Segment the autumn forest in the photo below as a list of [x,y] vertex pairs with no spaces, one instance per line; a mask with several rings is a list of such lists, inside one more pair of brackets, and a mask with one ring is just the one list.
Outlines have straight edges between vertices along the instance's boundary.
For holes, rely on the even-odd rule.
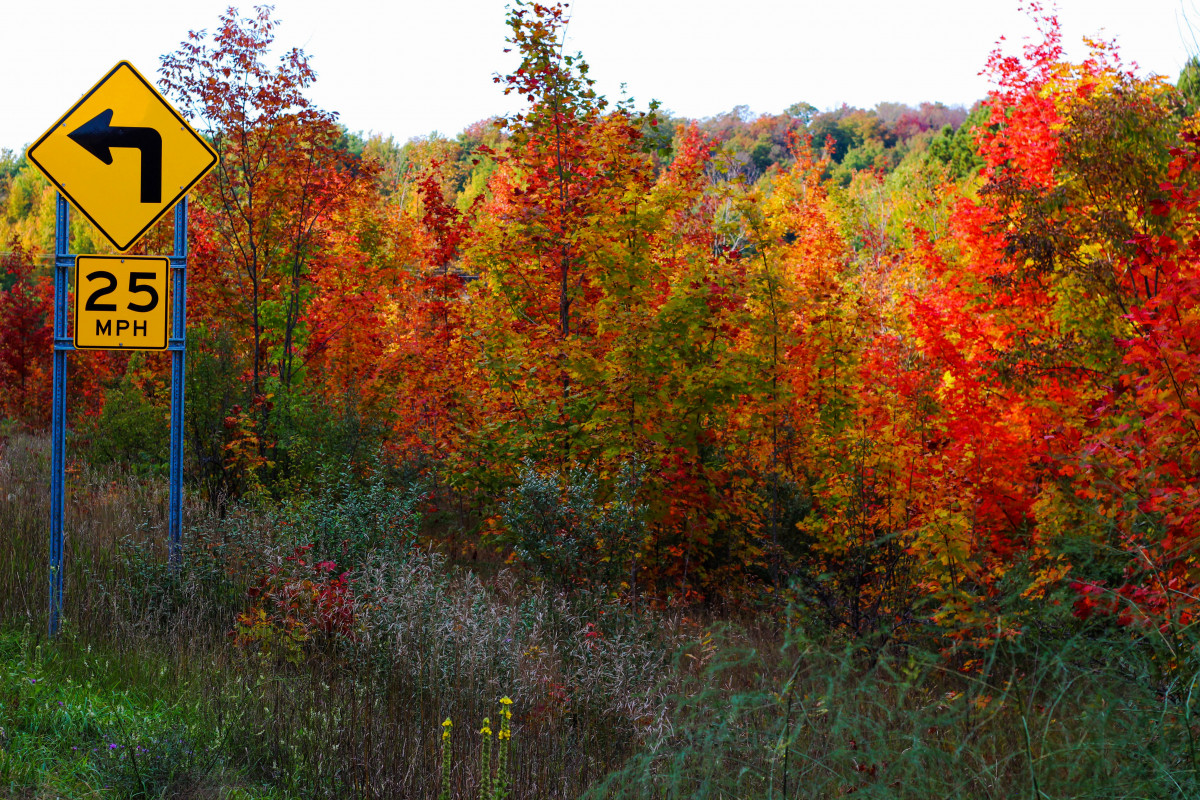
[[[521,60],[496,89],[525,99],[523,112],[407,143],[350,132],[305,95],[316,76],[303,50],[268,57],[278,23],[269,7],[229,13],[164,56],[153,79],[221,156],[217,168],[191,192],[185,437],[186,567],[172,572],[161,551],[170,372],[167,353],[72,353],[69,376],[70,491],[87,501],[69,524],[73,631],[50,685],[90,669],[90,642],[170,666],[172,679],[140,677],[146,697],[196,685],[234,710],[249,696],[272,703],[188,736],[212,759],[151,784],[134,748],[166,747],[166,734],[96,734],[110,752],[81,758],[123,797],[183,796],[200,784],[259,797],[915,797],[1188,796],[1200,783],[1192,693],[1200,662],[1200,141],[1200,62],[1169,78],[1135,74],[1115,46],[1096,40],[1081,63],[1066,60],[1057,18],[1034,4],[1038,39],[1000,43],[985,67],[993,90],[971,109],[934,103],[820,110],[800,101],[780,115],[727,114],[696,121],[596,94],[583,56],[562,51],[567,6],[514,3],[507,45]],[[0,653],[23,676],[45,614],[45,434],[50,422],[54,189],[18,152],[0,159],[0,494],[7,564],[0,570]],[[29,686],[0,683],[0,789],[65,785],[16,766]],[[71,253],[114,253],[83,217],[72,216]],[[325,684],[324,694],[249,687],[263,673]],[[182,625],[209,666],[200,678],[175,654]],[[170,253],[169,219],[132,252]],[[55,780],[85,769],[68,753]],[[1124,750],[1132,735],[1148,741],[1145,757]]]

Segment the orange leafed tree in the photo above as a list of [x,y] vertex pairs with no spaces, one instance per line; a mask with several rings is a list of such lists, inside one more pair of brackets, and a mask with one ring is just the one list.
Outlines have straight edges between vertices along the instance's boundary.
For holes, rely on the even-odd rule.
[[[191,33],[175,52],[163,57],[162,82],[184,113],[197,121],[220,155],[218,167],[196,190],[196,243],[192,252],[194,318],[233,336],[222,358],[237,358],[246,396],[220,411],[224,441],[209,460],[246,473],[279,470],[286,473],[294,456],[288,444],[297,423],[308,361],[328,351],[335,339],[361,336],[370,323],[371,286],[351,227],[360,219],[355,209],[370,200],[372,165],[351,155],[340,143],[342,133],[333,114],[317,108],[304,93],[316,78],[305,52],[290,49],[273,69],[264,62],[277,24],[265,5],[252,17],[241,17],[233,8],[223,15],[211,41],[204,31]],[[363,324],[349,324],[345,318],[352,307],[362,312]],[[369,363],[376,353],[348,347],[347,351]]]

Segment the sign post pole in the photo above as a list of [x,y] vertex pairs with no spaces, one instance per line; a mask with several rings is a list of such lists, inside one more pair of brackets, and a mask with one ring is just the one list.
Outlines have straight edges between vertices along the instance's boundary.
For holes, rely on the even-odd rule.
[[[63,614],[64,574],[63,570],[67,353],[73,350],[170,350],[172,354],[168,532],[168,558],[173,571],[182,563],[182,488],[186,337],[187,192],[215,166],[220,156],[128,61],[120,61],[25,152],[28,159],[58,190],[56,205],[50,542],[49,547],[49,635],[57,635]],[[130,249],[162,217],[174,207],[173,256],[69,255],[68,200],[121,254]],[[68,269],[76,268],[73,337],[68,336]]]
[[185,194],[174,210],[174,246],[171,260],[171,328],[168,346],[172,357],[170,431],[169,497],[168,542],[169,563],[173,569],[178,569],[182,559],[182,474],[186,339],[186,289],[188,200]]
[[74,262],[69,253],[68,203],[59,192],[56,197],[53,353],[51,487],[51,502],[49,556],[49,589],[48,632],[51,637],[59,632],[63,607],[64,587],[63,564],[64,520],[65,507],[64,500],[67,352],[74,349],[72,339],[68,337],[67,322],[68,271]]

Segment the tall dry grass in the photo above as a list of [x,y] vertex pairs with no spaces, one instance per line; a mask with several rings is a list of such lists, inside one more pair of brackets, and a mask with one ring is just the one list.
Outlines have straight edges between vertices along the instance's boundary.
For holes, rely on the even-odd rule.
[[[415,515],[379,535],[372,513],[390,502],[380,487],[356,494],[354,489],[283,508],[236,509],[221,520],[195,501],[185,504],[185,566],[175,573],[165,564],[165,485],[72,463],[67,480],[65,647],[97,647],[129,663],[128,674],[145,679],[137,660],[171,665],[152,679],[157,690],[199,696],[223,753],[251,778],[267,780],[302,796],[436,797],[439,791],[441,721],[454,719],[452,784],[458,797],[477,794],[482,739],[477,728],[504,695],[513,697],[512,785],[515,797],[575,797],[663,731],[672,654],[685,635],[678,624],[634,614],[602,594],[559,595],[505,568],[486,581],[415,544]],[[247,591],[271,564],[280,564],[297,546],[315,542],[312,559],[335,558],[351,568],[356,599],[356,634],[336,641],[307,642],[289,653],[233,643],[237,614],[248,607]],[[0,462],[0,623],[45,630],[49,471],[46,440],[17,435],[4,442]]]

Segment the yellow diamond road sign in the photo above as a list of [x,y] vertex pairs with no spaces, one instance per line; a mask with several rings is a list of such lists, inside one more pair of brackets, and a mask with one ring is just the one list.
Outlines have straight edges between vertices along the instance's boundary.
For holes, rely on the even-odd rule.
[[113,256],[81,255],[76,260],[74,342],[76,349],[166,349],[168,342],[168,313],[169,259],[164,257]]
[[119,251],[127,250],[189,191],[217,162],[217,154],[151,84],[126,61],[121,61],[26,151],[28,159],[86,216]]

